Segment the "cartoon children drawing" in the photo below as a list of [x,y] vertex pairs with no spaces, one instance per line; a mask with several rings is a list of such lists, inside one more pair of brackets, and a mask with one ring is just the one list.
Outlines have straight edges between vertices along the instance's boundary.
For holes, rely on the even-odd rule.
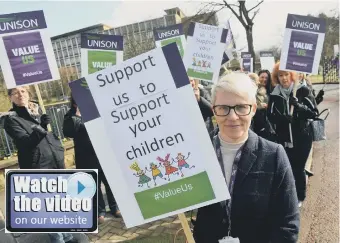
[[[159,169],[160,166],[155,165],[157,164],[151,163],[150,164],[150,170],[147,169],[147,167],[145,167],[145,170],[150,172],[151,170],[154,182],[154,185],[157,186],[156,182],[156,178],[158,177],[163,178],[163,175]],[[166,180],[165,177],[164,179]]]
[[[188,163],[186,161],[189,157],[190,156],[190,152],[189,152],[187,157],[185,159],[185,156],[184,156],[180,153],[179,152],[176,158],[178,165],[178,169],[179,169],[181,173],[181,177],[185,176],[184,175],[182,171],[183,166],[185,168],[191,169],[196,167],[194,165],[190,167]],[[173,159],[172,158],[173,162],[177,162]]]
[[161,166],[162,166],[162,162],[165,168],[165,172],[167,172],[164,174],[168,176],[168,181],[170,181],[170,174],[175,174],[175,172],[178,176],[178,168],[171,166],[172,162],[169,161],[169,158],[170,154],[167,154],[165,158],[166,159],[163,159],[159,157],[157,157],[157,160],[161,162],[160,165]]
[[136,163],[138,162],[134,162],[130,167],[130,169],[134,170],[138,173],[136,175],[134,172],[133,176],[134,175],[137,177],[139,177],[138,186],[139,187],[143,187],[144,184],[146,184],[149,189],[151,187],[147,184],[151,181],[151,178],[144,174],[146,173],[138,167],[140,166]]
[[206,67],[206,65],[207,61],[202,61],[202,67]]
[[197,66],[200,66],[201,68],[201,61],[199,59]]
[[208,61],[207,68],[211,68],[211,63],[209,62]]
[[196,59],[197,58],[193,57],[193,61],[192,65],[195,66],[196,66]]

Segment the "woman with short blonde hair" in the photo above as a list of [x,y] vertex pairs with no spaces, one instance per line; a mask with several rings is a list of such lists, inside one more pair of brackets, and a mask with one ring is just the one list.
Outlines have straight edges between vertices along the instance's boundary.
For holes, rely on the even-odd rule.
[[196,243],[217,243],[227,236],[238,238],[241,243],[297,242],[299,227],[299,214],[293,174],[286,154],[282,146],[268,141],[258,136],[250,130],[251,120],[256,111],[256,93],[257,87],[247,74],[241,73],[232,73],[222,77],[212,90],[212,107],[219,129],[212,138],[214,148],[231,196],[230,200],[203,207],[198,209],[197,217],[194,227],[194,237]]

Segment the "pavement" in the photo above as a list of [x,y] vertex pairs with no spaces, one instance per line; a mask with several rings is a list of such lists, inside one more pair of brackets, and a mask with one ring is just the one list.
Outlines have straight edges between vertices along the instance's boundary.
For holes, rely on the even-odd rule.
[[[315,142],[313,146],[313,163],[311,169],[314,173],[314,176],[309,178],[307,193],[307,197],[301,210],[301,223],[299,243],[321,243],[325,242],[332,243],[336,243],[340,242],[339,235],[339,85],[326,85],[324,100],[319,106],[319,111],[328,108],[332,111],[326,121],[326,132],[327,140],[323,141]],[[319,90],[323,85],[318,85],[314,87]]]

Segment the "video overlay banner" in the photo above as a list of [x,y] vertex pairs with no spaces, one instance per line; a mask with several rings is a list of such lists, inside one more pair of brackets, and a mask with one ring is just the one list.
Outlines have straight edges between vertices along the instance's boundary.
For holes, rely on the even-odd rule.
[[98,200],[97,197],[97,170],[70,170],[66,169],[60,170],[6,170],[6,233],[23,233],[72,232],[80,232],[97,233],[98,229],[97,214],[98,214],[97,205]]

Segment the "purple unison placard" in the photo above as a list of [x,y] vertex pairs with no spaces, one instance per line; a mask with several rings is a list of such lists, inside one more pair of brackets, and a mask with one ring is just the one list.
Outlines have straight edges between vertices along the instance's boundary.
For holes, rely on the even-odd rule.
[[294,70],[302,72],[311,73],[313,69],[313,66],[318,38],[318,34],[302,32],[293,30],[291,33],[291,37],[290,40],[287,60],[286,67],[287,69]]
[[[6,228],[12,232],[59,232],[78,231],[89,232],[94,231],[97,227],[97,193],[95,193],[91,200],[91,209],[85,211],[78,207],[81,210],[73,211],[75,202],[70,200],[74,199],[80,201],[82,197],[75,199],[73,192],[69,192],[71,187],[77,189],[77,183],[84,187],[78,189],[79,193],[87,193],[87,184],[83,177],[79,180],[75,177],[79,171],[92,177],[95,183],[97,183],[97,175],[95,171],[90,171],[86,172],[81,170],[47,171],[39,171],[17,170],[8,172],[6,179],[8,189],[6,189]],[[33,207],[33,200],[40,200],[40,211]],[[28,192],[16,192],[15,187],[28,189]],[[64,181],[66,181],[67,192],[63,192],[60,188],[64,188]],[[70,205],[70,210],[63,209],[66,205]],[[47,210],[52,207],[51,202],[54,206],[52,211]],[[52,186],[57,189],[50,192]],[[72,199],[66,199],[67,194]],[[35,192],[32,188],[39,191],[41,192]],[[76,183],[74,186],[69,183]],[[15,183],[15,181],[20,181],[20,183]],[[16,210],[18,207],[21,211]]]
[[86,79],[84,77],[82,78],[69,83],[69,85],[71,89],[72,95],[78,106],[82,116],[84,123],[95,119],[100,117],[100,115],[90,90],[87,83]]
[[243,65],[243,71],[248,72],[252,71],[251,70],[251,59],[249,58],[243,58],[243,63],[242,61]]
[[115,35],[91,34],[93,33],[82,33],[81,36],[81,48],[92,49],[109,50],[113,50],[122,51],[123,49],[123,36]]
[[10,64],[16,84],[17,85],[27,85],[36,82],[48,80],[52,79],[52,75],[46,55],[42,39],[39,31],[35,32],[13,35],[3,37],[4,44]]
[[47,27],[43,11],[39,10],[40,11],[35,11],[25,12],[15,13],[0,15],[0,34],[19,32],[33,30],[42,29],[47,28]]

